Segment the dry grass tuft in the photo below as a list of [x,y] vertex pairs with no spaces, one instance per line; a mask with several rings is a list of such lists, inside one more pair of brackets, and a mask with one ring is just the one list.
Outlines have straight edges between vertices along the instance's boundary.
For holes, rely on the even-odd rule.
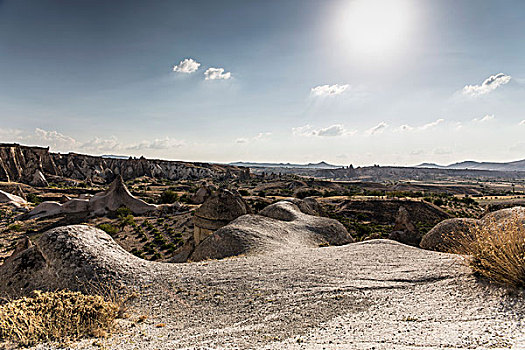
[[523,217],[516,215],[503,220],[487,220],[485,223],[478,225],[472,229],[469,235],[465,235],[456,240],[457,246],[453,251],[457,253],[470,255],[469,264],[474,271],[488,278],[492,281],[502,285],[521,288],[525,287],[525,222]]
[[64,342],[77,340],[82,337],[89,336],[99,337],[104,336],[112,329],[113,323],[119,312],[119,305],[113,302],[106,302],[103,297],[86,295],[78,292],[63,291],[53,292],[42,292],[36,291],[32,297],[26,297],[12,301],[0,306],[0,339],[18,343],[25,346],[47,341],[57,341]]

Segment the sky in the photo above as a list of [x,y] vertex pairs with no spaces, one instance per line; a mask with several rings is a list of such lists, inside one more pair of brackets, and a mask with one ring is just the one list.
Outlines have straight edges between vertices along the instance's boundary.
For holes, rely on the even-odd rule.
[[425,162],[447,164],[462,160],[507,161],[525,159],[525,1],[447,0],[218,0],[168,1],[0,0],[0,141],[50,147],[51,151],[140,156],[177,160],[219,162],[245,161],[306,163],[323,161],[345,165],[413,165]]

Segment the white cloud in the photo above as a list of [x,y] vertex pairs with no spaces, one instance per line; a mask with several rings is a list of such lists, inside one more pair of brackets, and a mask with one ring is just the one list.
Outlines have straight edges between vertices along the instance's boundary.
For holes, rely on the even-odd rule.
[[475,118],[474,117],[473,122],[478,122],[482,123],[491,121],[495,119],[494,115],[488,115],[488,114],[481,118]]
[[379,134],[383,132],[388,126],[389,125],[385,122],[380,122],[379,124],[371,128],[366,131],[366,134],[370,135]]
[[410,131],[414,130],[414,127],[413,127],[409,125],[406,124],[402,125],[398,128],[395,130],[402,131]]
[[292,134],[295,136],[310,136],[329,137],[333,137],[349,135],[355,134],[357,132],[354,130],[346,130],[343,125],[339,124],[335,124],[324,128],[318,129],[314,129],[311,125],[307,125],[300,127],[292,128]]
[[420,127],[421,130],[425,130],[431,128],[432,128],[444,122],[445,120],[441,118],[433,122],[428,123]]
[[523,120],[519,122],[518,125],[523,126],[525,126],[525,120]]
[[266,139],[273,134],[270,132],[260,132],[256,136],[249,138],[245,137],[237,138],[235,142],[240,144],[244,144],[252,142]]
[[342,85],[336,84],[332,85],[323,85],[317,86],[311,89],[311,95],[314,96],[328,96],[339,95],[343,93],[350,86],[347,84]]
[[60,133],[57,131],[47,131],[36,127],[34,134],[36,138],[44,142],[52,144],[59,144],[68,145],[72,146],[76,144],[76,140],[73,138]]
[[166,149],[179,148],[183,146],[185,142],[178,140],[167,137],[161,139],[155,139],[152,141],[142,141],[141,143],[127,147],[128,150],[162,150]]
[[462,93],[468,96],[475,97],[486,94],[492,91],[505,84],[509,83],[512,77],[503,73],[499,73],[491,76],[483,81],[481,85],[467,85],[462,89]]
[[345,130],[343,126],[339,124],[335,124],[337,125],[333,125],[326,128],[319,129],[317,132],[317,136],[329,136],[331,137],[336,136],[342,136],[345,132]]
[[226,80],[231,78],[231,73],[229,72],[224,73],[224,68],[209,68],[205,71],[204,76],[205,74],[205,80]]
[[189,74],[194,72],[197,71],[201,64],[190,58],[185,58],[187,59],[182,60],[179,64],[174,66],[173,69],[174,72],[184,73]]
[[104,139],[96,137],[82,144],[79,148],[85,151],[96,152],[100,152],[120,150],[121,146],[116,137],[113,136],[108,139]]
[[394,130],[394,131],[399,132],[404,132],[422,130],[426,130],[437,126],[445,121],[444,119],[440,118],[435,121],[416,127],[411,126],[406,124],[402,125]]

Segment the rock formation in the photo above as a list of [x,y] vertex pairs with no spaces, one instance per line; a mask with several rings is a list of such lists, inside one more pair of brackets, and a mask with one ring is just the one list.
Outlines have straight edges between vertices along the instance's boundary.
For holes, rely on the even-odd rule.
[[132,284],[132,281],[147,275],[148,267],[151,263],[131,255],[122,248],[108,235],[103,231],[86,225],[75,225],[56,228],[46,232],[35,242],[24,243],[26,249],[19,249],[0,266],[0,293],[5,293],[17,295],[24,294],[34,289],[49,290],[65,288],[73,290],[84,290],[94,285],[101,284],[111,287],[118,287],[117,284]]
[[479,220],[467,218],[454,218],[445,220],[438,224],[427,233],[423,237],[420,243],[420,248],[431,250],[445,252],[450,252],[458,248],[458,244],[460,240],[469,237],[471,229],[480,224]]
[[96,216],[103,215],[111,211],[115,211],[121,207],[128,207],[133,213],[138,215],[153,211],[158,207],[155,205],[149,204],[133,196],[126,187],[121,176],[118,176],[106,191],[98,193],[91,197],[82,196],[78,198],[72,199],[64,203],[52,202],[44,202],[40,204],[28,213],[23,215],[20,219],[27,219],[67,214],[75,214],[84,213],[91,216],[96,215]]
[[195,211],[194,219],[194,239],[196,246],[204,239],[210,235],[216,230],[226,225],[238,217],[247,214],[251,212],[249,207],[240,195],[225,189],[221,189],[217,191],[209,198]]
[[418,246],[421,240],[421,236],[414,224],[410,221],[409,217],[408,212],[405,207],[401,206],[398,211],[398,213],[393,231],[389,235],[389,239],[397,241],[405,244],[414,246]]
[[217,259],[244,254],[260,253],[272,250],[277,250],[283,247],[298,246],[341,245],[355,242],[341,223],[336,220],[304,214],[295,204],[285,201],[281,201],[265,208],[257,215],[250,214],[241,216],[229,224],[221,228],[197,245],[189,260],[196,261],[210,259]]
[[190,199],[191,203],[194,204],[201,204],[205,202],[212,194],[215,189],[214,187],[209,185],[205,182],[203,182],[200,187],[196,192]]
[[27,201],[24,199],[16,195],[5,192],[0,190],[0,203],[5,204],[10,204],[15,206],[18,207],[22,206],[27,205]]
[[126,180],[144,176],[173,180],[187,179],[194,180],[210,177],[215,178],[221,178],[246,176],[246,170],[233,166],[158,160],[149,160],[142,157],[138,159],[134,158],[122,159],[99,157],[72,153],[66,154],[51,153],[48,148],[23,146],[16,144],[0,144],[0,181],[14,181],[39,186],[47,186],[48,178],[57,177],[97,183],[109,183],[119,174]]
[[495,222],[503,221],[515,218],[523,219],[525,222],[525,207],[517,206],[516,207],[508,208],[495,211],[484,216],[481,220],[483,224],[492,221],[497,221]]

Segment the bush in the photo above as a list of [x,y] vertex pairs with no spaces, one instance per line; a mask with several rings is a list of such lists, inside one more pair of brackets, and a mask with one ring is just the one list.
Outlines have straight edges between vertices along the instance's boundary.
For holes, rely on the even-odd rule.
[[119,208],[118,208],[115,213],[118,217],[122,218],[126,217],[130,215],[133,216],[133,212],[128,208],[124,206],[123,206]]
[[30,193],[26,195],[26,197],[27,201],[32,203],[36,205],[37,205],[43,202],[43,199],[35,194],[34,193]]
[[168,189],[169,190],[165,190],[161,195],[159,199],[159,204],[171,204],[177,201],[178,199],[178,194],[172,190]]
[[117,227],[113,226],[112,224],[105,223],[97,225],[97,229],[98,228],[104,231],[111,236],[115,236],[118,232],[118,231]]
[[501,221],[489,221],[472,229],[469,235],[465,235],[457,240],[458,242],[455,252],[457,253],[470,255],[469,264],[474,271],[488,278],[492,281],[502,285],[525,288],[525,228],[523,219],[516,215],[508,219]]
[[39,342],[52,341],[74,341],[86,336],[93,336],[97,337],[104,336],[112,329],[113,323],[119,312],[119,307],[116,303],[106,301],[100,296],[90,296],[75,292],[64,291],[44,293],[36,291],[33,297],[15,300],[0,306],[0,339],[16,342],[23,346],[33,345]]

